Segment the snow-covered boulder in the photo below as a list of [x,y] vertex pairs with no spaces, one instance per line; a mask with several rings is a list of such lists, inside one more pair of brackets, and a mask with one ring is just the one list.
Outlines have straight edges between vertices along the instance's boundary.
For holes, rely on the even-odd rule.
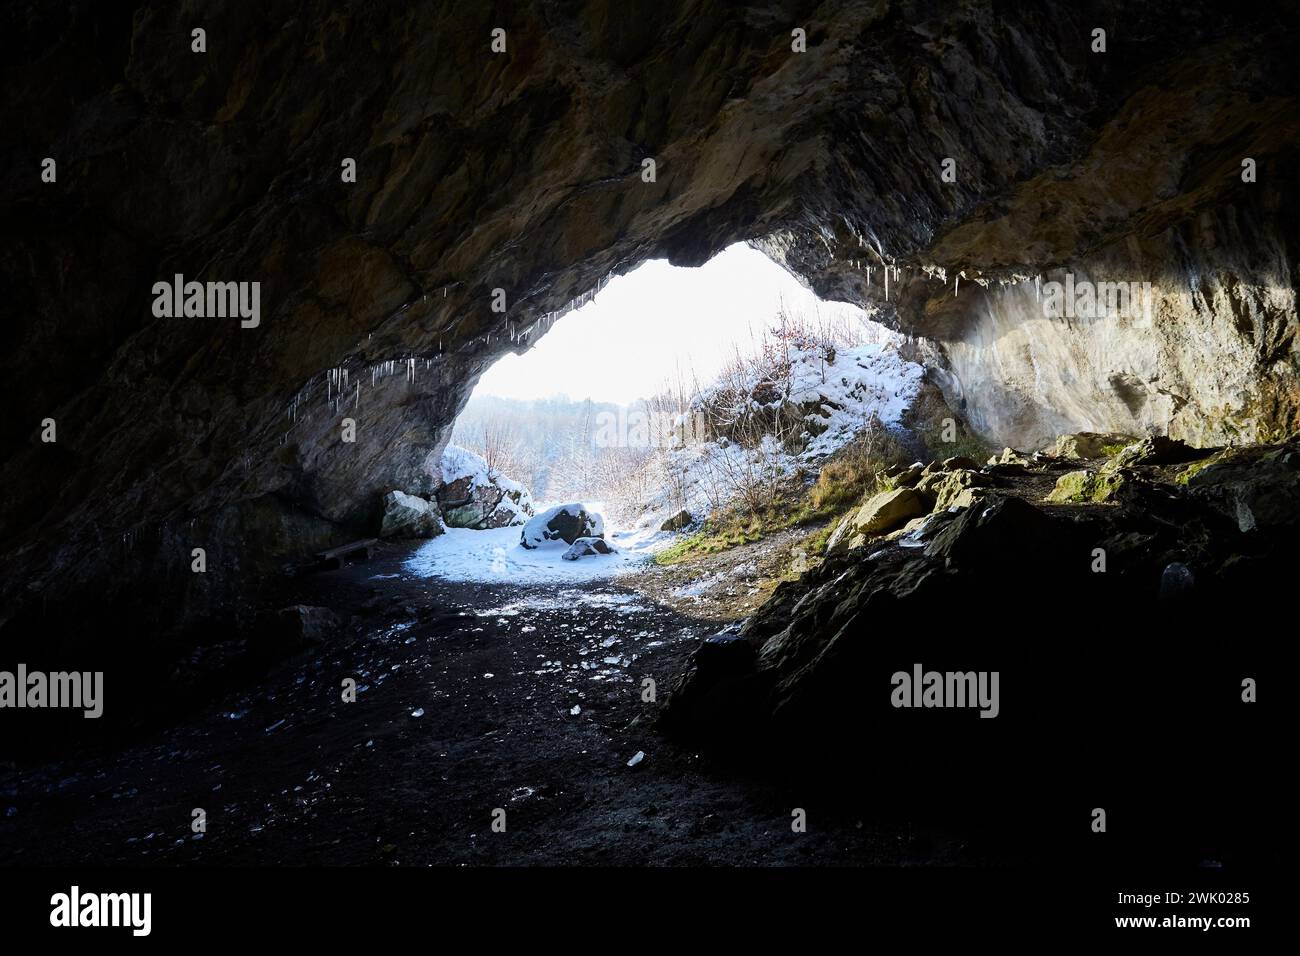
[[429,538],[442,534],[444,530],[437,506],[429,501],[395,489],[385,495],[382,502],[383,508],[380,536],[384,538]]
[[592,537],[580,537],[560,556],[565,560],[577,560],[583,557],[616,553],[614,549],[602,538]]
[[582,504],[572,503],[554,507],[532,518],[524,525],[520,543],[525,548],[536,548],[545,541],[562,540],[571,545],[580,538],[604,538],[604,521],[600,514],[587,511]]
[[534,514],[531,495],[524,486],[489,467],[483,458],[459,446],[449,445],[444,452],[441,463],[441,484],[435,494],[446,526],[483,530],[521,524]]

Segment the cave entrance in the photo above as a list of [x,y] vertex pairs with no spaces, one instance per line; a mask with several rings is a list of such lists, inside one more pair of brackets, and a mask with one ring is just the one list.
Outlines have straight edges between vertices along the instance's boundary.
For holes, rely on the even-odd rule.
[[[459,417],[442,461],[440,504],[449,533],[430,543],[417,564],[432,574],[470,579],[584,578],[636,563],[709,529],[748,522],[739,539],[761,537],[767,525],[789,525],[806,501],[822,463],[857,441],[881,447],[885,432],[896,425],[922,377],[920,367],[897,354],[902,341],[853,304],[824,301],[760,251],[742,242],[726,249],[699,268],[681,268],[657,259],[609,282],[588,303],[568,314],[525,352],[507,354],[484,373]],[[529,519],[546,514],[550,531],[528,531]],[[574,537],[601,539],[575,548]]]

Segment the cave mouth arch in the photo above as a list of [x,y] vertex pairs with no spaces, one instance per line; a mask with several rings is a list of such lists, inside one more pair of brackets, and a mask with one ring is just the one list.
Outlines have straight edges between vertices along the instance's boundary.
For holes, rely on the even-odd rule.
[[[1276,743],[1264,730],[1273,633],[1236,618],[1225,642],[1216,611],[1275,606],[1297,580],[1297,469],[1300,429],[1299,202],[1290,171],[1300,165],[1300,6],[1220,11],[1212,0],[1095,0],[1079,3],[637,0],[516,0],[510,4],[135,3],[40,11],[35,3],[5,6],[5,175],[0,183],[0,375],[8,384],[0,488],[0,668],[105,673],[104,719],[19,717],[2,737],[0,843],[31,859],[150,861],[508,862],[533,832],[531,861],[912,861],[914,811],[930,801],[975,822],[976,842],[1059,861],[1068,829],[1122,865],[1130,847],[1168,842],[1239,874],[1232,842],[1276,856],[1274,817],[1259,806],[1224,822],[1222,844],[1197,818],[1232,804],[1239,779],[1204,771],[1206,743],[1267,771]],[[440,588],[399,572],[411,540],[382,538],[385,494],[436,495],[437,462],[475,385],[503,355],[548,342],[622,279],[656,261],[702,267],[741,242],[819,296],[870,311],[930,377],[928,400],[998,446],[996,459],[927,448],[838,500],[814,568],[775,541],[767,592],[744,576],[731,622],[657,606],[658,631],[604,644],[631,625],[607,590],[534,581],[549,622],[514,621],[507,587]],[[923,668],[1001,673],[1006,707],[958,725],[887,700],[890,671],[925,681]],[[728,792],[697,741],[772,770],[790,754],[806,761],[790,799]],[[1044,288],[1150,288],[1145,315],[1112,315],[1075,300],[1052,316]],[[1214,735],[1148,747],[1102,746],[1182,712]],[[98,735],[99,750],[10,776],[9,748],[72,747]],[[178,278],[236,294],[169,311],[151,293]],[[1106,802],[1116,832],[1095,840],[1079,810]],[[816,792],[852,780],[840,828]],[[898,798],[906,834],[860,819]],[[214,813],[211,836],[189,833],[190,794]],[[791,805],[812,838],[774,839]],[[511,838],[487,835],[487,810],[511,812]],[[187,44],[199,6],[209,46],[200,56]],[[168,736],[115,747],[152,720]],[[877,497],[903,507],[877,524]],[[366,564],[326,567],[373,546]],[[983,759],[993,729],[1005,761]],[[913,737],[914,715],[939,735]]]
[[[776,359],[800,348],[822,350],[821,378],[833,375],[838,352],[870,345],[897,348],[905,342],[854,304],[824,301],[754,246],[737,242],[697,268],[675,266],[665,260],[651,260],[612,281],[518,352],[506,352],[479,380],[453,427],[449,444],[479,457],[478,476],[498,475],[523,483],[537,509],[573,502],[599,508],[608,520],[636,522],[663,491],[655,483],[669,481],[669,452],[686,443],[699,443],[716,428],[716,417],[706,424],[704,394],[734,386],[739,377],[771,378],[767,391],[792,389],[791,366]],[[451,523],[492,524],[468,504],[468,488],[455,501],[439,492],[439,504],[453,504]],[[442,465],[444,484],[450,469],[469,467],[455,450],[456,462]],[[429,466],[437,468],[439,455],[433,454]],[[785,440],[799,442],[793,431]]]
[[[98,3],[65,31],[39,18],[13,19],[13,69],[31,79],[5,86],[14,156],[58,156],[57,184],[22,175],[7,182],[2,206],[13,250],[0,263],[14,316],[1,366],[15,398],[1,476],[6,631],[19,621],[39,648],[46,630],[84,631],[83,621],[104,612],[158,634],[217,615],[232,628],[259,584],[298,553],[342,543],[373,524],[377,490],[415,483],[430,449],[441,446],[473,380],[528,326],[649,258],[697,265],[735,241],[750,241],[824,297],[879,308],[939,372],[944,391],[984,432],[1027,447],[1065,428],[1162,430],[1203,444],[1291,431],[1300,423],[1294,266],[1300,210],[1279,171],[1296,165],[1295,10],[1234,11],[1233,17],[1187,15],[1184,3],[1102,4],[1091,12],[1128,24],[1103,60],[1088,52],[1084,14],[1075,8],[977,4],[901,11],[822,4],[805,53],[790,50],[790,28],[803,9],[669,4],[649,18],[635,5],[517,4],[506,55],[462,39],[485,31],[473,4],[333,19],[311,3],[289,29],[274,10],[213,6],[222,41],[209,55],[176,57],[176,40],[192,29],[181,6],[131,12]],[[1035,311],[1034,280],[1064,273],[1152,282],[1159,294],[1153,330],[1045,323]],[[285,437],[300,392],[338,402],[328,373],[414,359],[430,362],[408,387],[399,371],[345,451],[338,407]],[[260,281],[262,313],[258,326],[152,316],[150,287],[177,274],[199,281]],[[190,553],[207,550],[207,576],[192,575]],[[37,423],[56,420],[59,442],[42,442]],[[1241,156],[1256,160],[1258,181],[1241,180]],[[494,289],[507,290],[506,316],[490,311]],[[339,177],[341,157],[356,159],[356,182]],[[943,158],[956,159],[956,182],[939,178]]]

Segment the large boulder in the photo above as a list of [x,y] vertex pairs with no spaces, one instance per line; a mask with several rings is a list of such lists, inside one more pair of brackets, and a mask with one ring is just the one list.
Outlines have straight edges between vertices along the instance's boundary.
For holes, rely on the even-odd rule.
[[1112,470],[1137,467],[1178,464],[1200,460],[1214,453],[1215,449],[1201,449],[1190,446],[1181,440],[1155,435],[1133,443],[1125,447],[1116,454],[1106,467]]
[[598,513],[587,511],[582,504],[572,503],[554,507],[532,518],[525,524],[521,534],[521,546],[528,549],[536,548],[546,541],[562,540],[571,546],[580,538],[604,538],[604,520]]
[[437,506],[428,500],[394,489],[384,496],[380,536],[384,538],[427,538],[441,535],[444,530]]
[[924,472],[924,466],[919,462],[915,462],[909,466],[895,466],[884,470],[880,475],[886,488],[915,487]]
[[826,542],[827,555],[838,555],[862,546],[871,538],[885,534],[905,524],[908,520],[929,513],[934,498],[912,488],[902,487],[882,492],[872,497],[855,512],[843,518]]
[[660,526],[660,530],[664,532],[674,532],[683,530],[693,524],[695,520],[694,516],[687,510],[683,509],[676,514],[666,519]]
[[1010,447],[1005,447],[1000,454],[991,456],[987,461],[987,465],[991,466],[1002,465],[1014,465],[1022,467],[1027,467],[1031,462],[1028,456],[1021,452]]
[[483,530],[522,524],[535,513],[530,493],[524,486],[490,467],[482,457],[459,446],[449,445],[444,452],[441,463],[442,482],[435,494],[446,526]]
[[917,486],[919,492],[934,497],[934,510],[944,510],[956,504],[959,497],[968,505],[972,498],[971,494],[963,497],[962,493],[972,489],[988,487],[993,483],[990,478],[973,469],[964,468],[949,471],[933,473],[923,478]]
[[1084,469],[1069,472],[1061,476],[1045,500],[1054,503],[1081,503],[1094,502],[1098,503],[1110,501],[1126,482],[1126,476],[1122,471],[1105,469],[1098,471]]
[[853,532],[867,536],[882,534],[904,524],[908,520],[931,511],[931,501],[923,494],[911,488],[898,488],[875,495],[860,507],[851,520],[850,525]]
[[1208,505],[1232,520],[1243,533],[1271,529],[1293,529],[1300,521],[1300,443],[1291,443],[1277,446],[1257,446],[1246,448],[1227,448],[1201,463],[1191,465],[1177,481],[1185,484],[1194,499]]
[[1135,436],[1113,433],[1080,432],[1058,436],[1054,445],[1044,450],[1044,454],[1054,457],[1082,460],[1092,460],[1110,457],[1137,440]]

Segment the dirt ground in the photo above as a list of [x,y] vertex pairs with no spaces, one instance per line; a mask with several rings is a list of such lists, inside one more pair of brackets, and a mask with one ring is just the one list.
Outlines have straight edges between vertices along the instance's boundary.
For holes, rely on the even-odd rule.
[[[139,738],[124,748],[0,772],[0,859],[7,863],[490,865],[551,864],[981,864],[999,861],[998,850],[877,810],[868,796],[830,803],[795,782],[763,779],[763,769],[726,767],[670,744],[653,729],[655,710],[695,645],[732,614],[691,592],[690,576],[702,577],[748,601],[766,590],[762,570],[788,561],[790,542],[781,538],[696,569],[651,570],[640,583],[645,594],[613,582],[545,588],[451,583],[405,576],[401,565],[414,546],[387,545],[371,561],[301,580],[295,600],[330,607],[347,622],[341,637],[271,668],[260,680],[201,708],[183,724]],[[355,704],[342,701],[342,681],[352,676],[359,686]],[[807,812],[807,832],[795,833],[791,825],[796,807]],[[206,833],[191,832],[194,810],[206,811]],[[643,701],[646,678],[655,680],[656,702]],[[504,809],[504,833],[491,824]]]
[[811,526],[781,530],[756,541],[714,554],[700,556],[685,562],[664,566],[648,565],[643,573],[624,579],[624,583],[655,602],[682,614],[723,625],[751,614],[764,602],[780,581],[792,576],[792,570],[806,568],[813,559],[808,557],[806,542],[819,528]]

